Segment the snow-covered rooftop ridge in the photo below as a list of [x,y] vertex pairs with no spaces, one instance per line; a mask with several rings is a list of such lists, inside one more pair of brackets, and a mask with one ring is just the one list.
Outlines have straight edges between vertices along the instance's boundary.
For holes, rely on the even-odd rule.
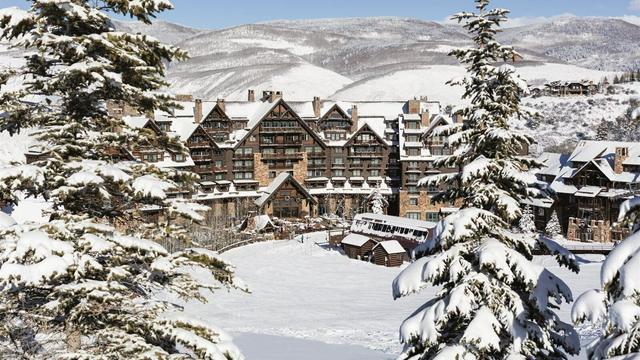
[[342,239],[341,243],[344,244],[359,247],[363,246],[367,241],[371,240],[370,237],[361,234],[351,233],[350,233]]
[[568,160],[572,162],[587,162],[599,158],[604,158],[611,160],[615,155],[617,148],[628,148],[628,157],[622,164],[640,164],[640,142],[606,141],[582,140],[577,145]]
[[394,240],[386,240],[388,241],[383,241],[377,244],[374,248],[374,249],[378,247],[379,246],[383,248],[387,254],[407,253],[406,252],[406,251],[398,241]]

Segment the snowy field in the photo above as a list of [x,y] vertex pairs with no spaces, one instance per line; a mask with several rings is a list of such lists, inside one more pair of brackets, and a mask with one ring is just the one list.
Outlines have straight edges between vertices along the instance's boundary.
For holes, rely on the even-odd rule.
[[[246,294],[239,291],[218,292],[208,304],[189,303],[186,308],[187,313],[195,317],[208,319],[235,335],[237,345],[245,352],[249,360],[328,359],[337,360],[368,359],[379,360],[394,359],[401,349],[397,331],[402,321],[435,293],[436,289],[427,289],[420,294],[393,301],[391,294],[391,283],[401,269],[387,268],[349,259],[338,252],[314,245],[307,239],[304,244],[294,241],[267,242],[250,245],[227,252],[222,256],[237,267],[237,274],[249,287],[252,293]],[[568,283],[576,297],[586,290],[596,287],[602,256],[592,256],[583,262],[581,274],[575,274],[565,269],[559,270],[552,257],[539,257],[538,261],[548,266]],[[564,321],[570,319],[570,306],[564,305],[559,312]],[[324,241],[324,232],[314,236],[314,241]],[[580,329],[582,334],[589,335],[589,329]]]

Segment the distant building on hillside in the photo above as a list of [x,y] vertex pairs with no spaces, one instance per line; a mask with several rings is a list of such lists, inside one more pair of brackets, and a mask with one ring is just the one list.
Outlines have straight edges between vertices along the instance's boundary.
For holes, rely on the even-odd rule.
[[543,154],[541,159],[547,165],[537,173],[538,179],[548,183],[554,194],[553,198],[538,200],[529,202],[535,209],[537,227],[541,230],[553,211],[557,211],[564,232],[569,240],[592,242],[609,242],[621,240],[629,233],[629,229],[622,227],[618,224],[618,217],[620,204],[630,197],[640,193],[640,143],[603,141],[581,141],[570,155],[547,153]]
[[554,81],[546,83],[543,85],[533,85],[529,87],[530,94],[535,97],[544,95],[551,96],[574,96],[578,95],[585,96],[591,96],[597,94],[600,89],[600,85],[589,80],[582,80],[580,81]]

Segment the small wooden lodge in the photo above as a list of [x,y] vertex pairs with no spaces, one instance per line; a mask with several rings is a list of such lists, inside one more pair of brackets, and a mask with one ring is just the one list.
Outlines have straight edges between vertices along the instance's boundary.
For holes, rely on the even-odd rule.
[[351,233],[344,238],[341,243],[343,249],[345,253],[349,258],[363,260],[367,260],[371,258],[372,251],[374,247],[378,244],[378,242],[365,235]]
[[378,265],[390,267],[396,267],[401,266],[407,257],[408,259],[407,252],[398,241],[392,240],[386,240],[388,241],[383,241],[374,246],[373,250],[373,255],[374,263]]

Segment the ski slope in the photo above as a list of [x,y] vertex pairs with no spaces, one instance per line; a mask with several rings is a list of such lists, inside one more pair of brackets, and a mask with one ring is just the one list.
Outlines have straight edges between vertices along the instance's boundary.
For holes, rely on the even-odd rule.
[[[185,308],[189,315],[207,319],[237,336],[236,344],[252,359],[288,359],[306,348],[312,359],[393,359],[401,350],[397,330],[403,320],[436,293],[437,288],[427,288],[420,294],[393,301],[391,294],[391,284],[400,268],[386,268],[350,259],[333,250],[328,250],[315,245],[307,238],[304,244],[294,241],[267,242],[255,244],[229,251],[222,256],[237,267],[237,274],[250,288],[251,294],[234,291],[216,293],[208,304],[189,303]],[[584,291],[597,286],[602,256],[592,256],[583,263],[581,274],[575,274],[565,269],[560,270],[551,257],[536,258],[569,284],[576,297]],[[570,318],[570,306],[563,305],[559,315],[567,322]],[[584,336],[584,343],[593,336],[593,329],[578,329]],[[324,241],[324,232],[313,235],[313,241]]]

